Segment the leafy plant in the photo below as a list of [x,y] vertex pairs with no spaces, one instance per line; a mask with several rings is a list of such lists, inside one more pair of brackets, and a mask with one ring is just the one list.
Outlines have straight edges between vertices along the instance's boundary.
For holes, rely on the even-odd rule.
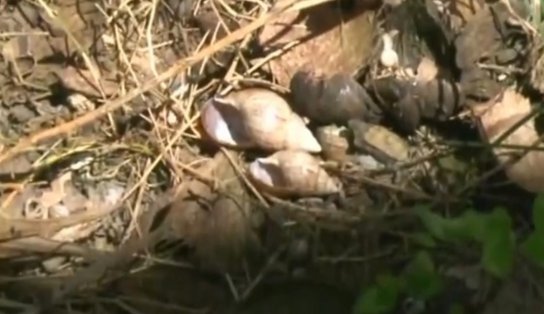
[[434,263],[430,254],[426,251],[420,251],[406,268],[404,276],[406,283],[406,293],[410,296],[420,300],[427,300],[439,293],[442,288],[442,279],[438,274],[435,269]]
[[[376,284],[365,290],[354,307],[354,314],[384,314],[389,313],[396,307],[401,295],[409,296],[418,300],[425,301],[430,299],[442,291],[444,279],[436,269],[432,254],[433,250],[440,245],[466,245],[470,243],[478,245],[481,249],[481,265],[489,274],[502,279],[509,275],[513,267],[516,243],[511,219],[505,208],[498,207],[489,213],[480,213],[473,209],[467,209],[461,216],[449,218],[433,212],[429,206],[420,205],[413,209],[423,225],[423,230],[419,230],[410,236],[413,243],[421,248],[403,271],[397,276],[388,275],[379,277]],[[523,244],[523,252],[536,263],[544,267],[544,196],[540,196],[535,200],[533,211],[535,230]],[[458,304],[450,309],[450,313],[463,313],[463,307]]]
[[534,230],[521,245],[521,250],[524,255],[531,261],[540,267],[544,267],[544,195],[538,195],[535,200],[533,204],[533,216]]
[[377,284],[370,288],[364,293],[362,295],[356,303],[354,310],[354,313],[361,314],[383,314],[388,313],[393,310],[397,303],[403,283],[399,278],[388,275],[378,277]]
[[416,212],[430,234],[437,239],[441,241],[455,243],[459,244],[469,242],[475,242],[482,246],[482,255],[481,259],[483,268],[495,276],[503,278],[509,274],[512,267],[514,255],[514,234],[512,230],[511,221],[510,217],[505,209],[500,207],[487,214],[479,213],[471,209],[464,212],[461,216],[453,218],[445,218],[433,212],[427,206],[421,206],[416,208]]

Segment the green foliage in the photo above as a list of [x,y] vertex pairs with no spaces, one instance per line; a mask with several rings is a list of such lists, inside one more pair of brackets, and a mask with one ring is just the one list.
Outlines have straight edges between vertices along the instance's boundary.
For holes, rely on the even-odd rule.
[[535,200],[533,204],[533,220],[535,229],[534,230],[521,245],[521,250],[524,255],[531,261],[540,267],[544,267],[544,195],[538,195]]
[[431,211],[428,206],[419,206],[414,209],[415,211],[424,225],[429,234],[441,241],[445,241],[454,242],[468,240],[480,236],[482,225],[481,215],[472,210],[467,210],[462,216],[454,218],[445,218]]
[[367,289],[358,300],[354,308],[353,314],[383,314],[388,313],[394,309],[401,294],[409,295],[420,300],[427,300],[440,292],[442,285],[442,279],[435,269],[434,263],[430,254],[426,251],[420,251],[411,261],[403,272],[397,277],[389,276],[382,276],[378,278],[376,285]]
[[356,303],[353,313],[356,314],[383,314],[388,313],[393,310],[397,303],[401,288],[402,283],[399,279],[389,275],[379,277],[375,286],[370,288],[365,292],[362,295]]
[[480,244],[482,248],[482,266],[490,273],[498,277],[503,278],[508,275],[512,267],[514,255],[514,237],[511,225],[511,220],[505,209],[501,208],[497,208],[492,212],[488,214],[479,213],[473,210],[467,210],[461,216],[453,218],[445,218],[431,211],[428,207],[420,206],[415,210],[422,222],[430,234],[441,241],[457,243],[470,241]]
[[483,247],[482,262],[483,267],[489,272],[497,277],[504,278],[509,274],[513,264],[514,256],[514,235],[512,230],[510,217],[505,209],[501,208],[497,208],[490,214],[486,216],[486,220],[484,222],[483,236],[480,240]]
[[544,232],[544,195],[540,194],[535,198],[533,205],[533,220],[536,232]]
[[465,314],[465,312],[463,306],[459,304],[454,304],[451,308],[449,312],[449,314]]
[[524,255],[531,261],[540,267],[544,267],[544,236],[538,232],[534,232],[530,234],[524,243],[522,243],[521,249]]
[[434,248],[438,245],[436,241],[430,234],[422,232],[417,232],[412,235],[410,235],[411,240],[417,245],[422,247],[429,248]]
[[406,288],[406,293],[411,296],[420,300],[427,300],[437,294],[442,287],[442,279],[435,270],[434,263],[430,254],[426,251],[420,251],[407,267],[405,271]]
[[[433,260],[432,250],[448,245],[459,246],[466,246],[471,244],[481,248],[481,266],[491,275],[503,279],[509,275],[513,267],[517,242],[514,233],[511,219],[506,209],[498,207],[489,213],[481,213],[469,208],[460,216],[451,218],[445,217],[432,211],[429,206],[421,205],[414,209],[424,228],[415,232],[408,237],[414,245],[421,248],[403,271],[397,277],[391,276],[380,277],[377,284],[365,290],[354,309],[354,314],[384,314],[392,311],[401,295],[409,296],[422,301],[428,300],[440,293],[444,285],[443,278],[438,271]],[[521,243],[521,252],[532,262],[539,266],[544,268],[544,195],[538,195],[533,204],[533,215],[534,231],[527,236]],[[455,314],[464,314],[462,305],[454,305],[448,313]]]

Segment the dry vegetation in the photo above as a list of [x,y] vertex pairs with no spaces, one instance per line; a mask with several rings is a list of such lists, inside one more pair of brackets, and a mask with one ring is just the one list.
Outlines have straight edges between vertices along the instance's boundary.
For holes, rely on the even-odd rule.
[[[248,175],[247,164],[267,155],[258,149],[239,150],[214,144],[200,122],[201,109],[212,97],[245,88],[268,88],[293,102],[293,76],[304,68],[319,71],[319,77],[305,78],[298,95],[313,97],[312,88],[338,73],[347,74],[328,86],[347,87],[349,77],[371,72],[372,89],[390,89],[389,73],[378,73],[383,6],[375,1],[356,1],[348,8],[341,8],[335,0],[230,1],[226,0],[32,0],[0,1],[0,99],[0,259],[0,311],[37,314],[41,309],[62,313],[288,313],[280,306],[301,301],[300,313],[310,313],[309,303],[325,313],[348,313],[359,288],[374,281],[375,274],[400,268],[414,252],[409,242],[418,223],[411,206],[424,202],[436,205],[446,212],[457,212],[475,199],[483,205],[528,203],[527,192],[511,187],[506,198],[497,197],[507,179],[497,172],[506,167],[508,179],[531,192],[542,192],[542,179],[526,176],[541,163],[541,154],[534,151],[515,167],[509,167],[507,158],[499,157],[499,165],[489,171],[492,155],[485,153],[478,137],[472,145],[459,134],[445,134],[415,122],[418,131],[397,138],[387,135],[379,149],[388,158],[405,157],[382,169],[362,169],[349,154],[324,149],[325,160],[317,165],[341,184],[341,194],[323,197],[286,197],[268,192]],[[460,112],[460,101],[417,113],[424,119],[447,121],[473,113],[483,121],[481,132],[489,142],[498,138],[494,118],[486,109],[493,107],[509,118],[530,114],[528,99],[509,90],[503,98],[492,97]],[[420,89],[411,91],[425,101],[436,104],[439,94],[420,94],[439,85],[453,95],[457,84],[436,79],[440,66],[426,59],[416,66]],[[533,126],[525,126],[526,130],[506,138],[507,145],[530,145],[539,138]],[[342,117],[309,108],[308,117]],[[513,113],[499,108],[510,101],[522,104]],[[475,17],[479,7],[456,13],[461,17]],[[476,134],[466,119],[454,127]],[[301,10],[310,17],[306,25],[296,19]],[[355,146],[364,146],[369,139],[355,136]],[[535,35],[531,26],[523,25],[531,41]],[[248,307],[239,309],[233,304],[249,300]],[[509,119],[500,131],[513,125]],[[454,28],[465,22],[452,20]],[[495,148],[496,156],[507,150]],[[412,120],[400,128],[410,128]]]

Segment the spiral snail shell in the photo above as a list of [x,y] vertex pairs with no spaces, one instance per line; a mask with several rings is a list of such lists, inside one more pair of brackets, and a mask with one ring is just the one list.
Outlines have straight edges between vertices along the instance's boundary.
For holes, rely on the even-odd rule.
[[242,127],[243,123],[243,119],[237,108],[212,98],[205,103],[201,110],[201,125],[207,135],[218,144],[230,147],[245,148],[250,148],[255,146],[251,139],[247,135]]
[[350,75],[340,73],[330,76],[324,74],[312,69],[303,68],[294,74],[290,82],[290,88],[293,100],[293,107],[295,111],[308,118],[318,125],[340,124],[345,124],[348,120],[353,118],[362,119],[366,121],[378,122],[382,117],[381,110],[363,87]]
[[338,180],[332,177],[322,168],[318,159],[303,151],[287,150],[279,151],[265,158],[258,158],[250,164],[248,168],[249,176],[256,185],[262,189],[276,195],[283,196],[317,196],[334,194],[340,192],[340,184]]
[[257,147],[262,149],[271,151],[284,150],[300,150],[317,153],[321,151],[321,146],[306,125],[302,118],[293,111],[282,97],[271,91],[261,88],[248,88],[230,94],[223,98],[216,97],[208,101],[203,107],[201,113],[201,121],[204,130],[214,141],[222,145],[241,148]]

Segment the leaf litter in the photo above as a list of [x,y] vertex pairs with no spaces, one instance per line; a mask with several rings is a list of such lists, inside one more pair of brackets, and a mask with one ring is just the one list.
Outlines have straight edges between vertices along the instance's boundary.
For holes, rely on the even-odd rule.
[[[188,0],[132,2],[75,0],[0,2],[1,57],[0,148],[1,203],[0,256],[5,263],[0,281],[6,293],[0,307],[23,310],[43,308],[58,310],[70,303],[83,313],[94,307],[108,313],[143,310],[166,312],[262,313],[282,303],[313,314],[316,298],[323,313],[346,311],[360,287],[373,281],[374,274],[402,266],[413,250],[405,241],[415,222],[410,207],[425,200],[451,212],[479,188],[509,194],[514,201],[525,192],[542,192],[543,185],[536,170],[541,167],[538,126],[532,105],[541,93],[541,39],[521,2],[502,0],[491,3],[479,1],[313,1],[192,1]],[[261,148],[225,149],[206,136],[200,107],[210,99],[223,99],[231,91],[267,88],[285,99],[315,135],[318,128],[345,128],[342,158],[336,160],[314,153],[320,169],[341,182],[341,190],[325,197],[287,197],[262,189],[261,177],[247,175],[249,163],[266,160],[261,171],[274,185],[288,174],[276,173],[279,163]],[[481,290],[485,297],[472,299],[470,306],[486,306],[493,293]],[[441,312],[453,302],[438,300],[428,307]],[[476,289],[472,286],[452,291],[452,300]],[[476,151],[462,137],[467,128],[476,140]],[[493,156],[498,167],[488,170],[490,160],[479,160],[473,156]],[[495,187],[499,180],[516,184],[520,189]],[[397,147],[403,157],[381,158]],[[466,282],[474,279],[472,273],[455,274]],[[509,158],[522,147],[531,147],[520,156]],[[262,125],[275,117],[262,112]],[[165,286],[163,291],[150,291],[152,285]],[[473,265],[451,265],[451,269],[469,268]],[[90,294],[98,296],[89,302],[81,298]],[[110,286],[119,296],[104,294]],[[139,277],[150,283],[139,287]],[[31,296],[35,303],[22,301]]]

